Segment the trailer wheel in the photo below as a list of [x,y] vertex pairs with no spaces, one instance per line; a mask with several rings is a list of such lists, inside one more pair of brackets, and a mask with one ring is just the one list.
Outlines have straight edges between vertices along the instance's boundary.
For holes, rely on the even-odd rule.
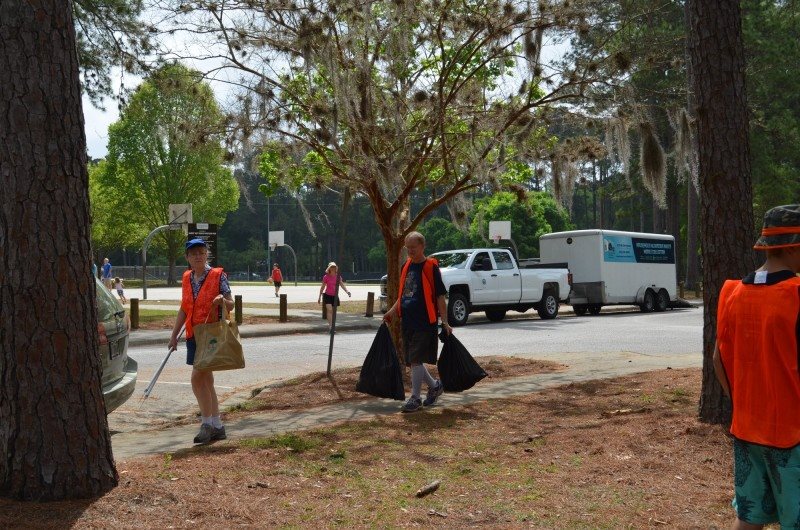
[[469,303],[464,295],[459,293],[454,293],[449,296],[448,313],[448,320],[451,326],[457,327],[465,324],[468,318],[469,312]]
[[592,304],[588,306],[588,310],[589,314],[595,316],[600,314],[602,306],[601,304]]
[[668,306],[669,302],[669,294],[665,289],[661,289],[658,293],[656,300],[655,307],[655,311],[662,312],[666,310]]
[[507,312],[506,310],[485,310],[485,314],[488,319],[493,322],[498,322],[502,321],[505,317]]
[[650,312],[654,311],[656,302],[656,298],[652,290],[648,289],[645,294],[642,304],[640,304],[640,310],[643,312]]
[[559,308],[559,301],[556,295],[552,289],[546,289],[543,294],[542,300],[537,307],[537,311],[541,319],[553,319],[557,317]]
[[574,311],[577,316],[583,316],[587,313],[588,307],[585,305],[574,305],[573,308]]

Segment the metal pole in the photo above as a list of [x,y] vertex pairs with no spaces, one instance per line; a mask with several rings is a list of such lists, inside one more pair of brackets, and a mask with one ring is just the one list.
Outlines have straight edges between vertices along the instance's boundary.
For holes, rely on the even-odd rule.
[[270,225],[270,199],[267,195],[267,231],[268,235],[267,256],[267,275],[271,272],[272,267],[271,258],[271,254],[272,248],[269,241]]
[[[327,365],[327,375],[330,376],[331,374],[332,358],[332,354],[334,341],[336,321],[337,309],[335,300],[332,308],[333,313],[332,318],[332,323],[330,331],[329,350],[328,360]],[[334,298],[334,301],[338,296],[338,288],[337,290],[337,294]]]
[[298,284],[297,277],[298,279],[297,272],[297,260],[295,252],[291,246],[287,244],[285,244],[282,246],[289,248],[293,256],[294,260],[294,285],[296,288]]
[[159,226],[152,230],[145,239],[143,244],[142,251],[143,298],[143,299],[147,300],[146,268],[146,260],[147,250],[153,238],[158,232],[169,229],[170,230],[178,230],[182,228],[182,225],[178,224],[168,224]]
[[[156,383],[168,360],[173,350],[168,348],[168,353],[151,379],[150,383],[145,390],[144,393],[143,400],[149,397]],[[182,327],[178,336],[179,341],[185,330],[185,327],[186,326]]]

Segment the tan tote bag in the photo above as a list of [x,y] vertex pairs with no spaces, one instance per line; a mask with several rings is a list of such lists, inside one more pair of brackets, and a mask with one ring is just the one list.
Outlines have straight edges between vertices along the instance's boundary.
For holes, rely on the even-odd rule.
[[220,371],[245,368],[245,364],[239,331],[236,322],[230,319],[230,312],[226,312],[225,317],[216,322],[194,325],[194,337],[196,344],[196,350],[193,368],[200,370]]

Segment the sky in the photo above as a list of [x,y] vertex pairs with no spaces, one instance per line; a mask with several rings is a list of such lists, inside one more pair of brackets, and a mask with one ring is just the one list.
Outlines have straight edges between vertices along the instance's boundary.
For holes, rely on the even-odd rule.
[[85,126],[87,145],[87,151],[90,158],[95,159],[105,157],[107,153],[108,131],[108,127],[120,118],[116,102],[108,99],[103,102],[106,107],[106,112],[97,109],[93,106],[88,97],[84,95],[82,102],[85,122]]

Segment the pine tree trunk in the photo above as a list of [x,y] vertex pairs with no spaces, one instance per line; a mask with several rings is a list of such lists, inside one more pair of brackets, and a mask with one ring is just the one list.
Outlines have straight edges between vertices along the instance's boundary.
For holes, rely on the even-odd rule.
[[6,0],[0,3],[0,131],[0,172],[3,182],[0,205],[0,385],[0,496],[30,500],[51,500],[95,497],[113,488],[117,482],[101,386],[101,363],[98,354],[97,319],[94,284],[89,268],[90,246],[88,182],[84,128],[71,6],[69,2]]
[[752,247],[754,240],[751,175],[748,130],[748,116],[745,86],[745,68],[739,0],[721,0],[713,2],[689,0],[689,39],[699,143],[700,201],[700,238],[703,260],[704,309],[703,360],[703,381],[699,411],[701,422],[723,423],[729,420],[730,408],[714,375],[712,357],[716,334],[716,311],[719,290],[725,279],[741,277],[753,268]]
[[691,180],[687,184],[687,215],[686,248],[687,252],[686,265],[686,276],[685,285],[687,289],[694,289],[698,281],[699,271],[699,249],[698,224],[699,220],[698,211],[698,205],[699,199],[697,191]]

